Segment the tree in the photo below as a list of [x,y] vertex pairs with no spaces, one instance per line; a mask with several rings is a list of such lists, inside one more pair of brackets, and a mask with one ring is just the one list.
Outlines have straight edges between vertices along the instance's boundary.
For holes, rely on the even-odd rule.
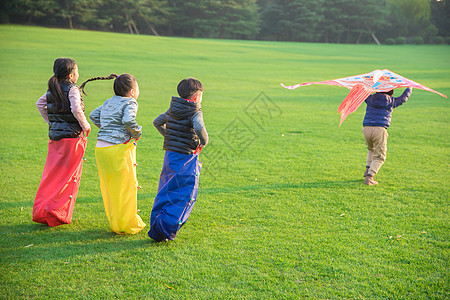
[[438,34],[443,37],[447,37],[450,36],[450,0],[445,0],[439,1],[433,0],[430,7],[431,9],[431,18],[430,20],[433,25],[435,25],[438,30]]
[[156,26],[165,24],[168,14],[168,5],[167,1],[155,0],[108,0],[101,4],[98,10],[99,11],[98,16],[101,25],[106,29],[122,32],[126,31],[132,34],[139,34],[142,32],[147,32],[151,34],[159,35],[157,31]]
[[388,3],[392,5],[394,9],[396,9],[404,15],[414,22],[420,22],[418,21],[428,20],[430,17],[430,0],[387,0]]
[[259,22],[258,7],[255,0],[227,0],[223,1],[213,0],[196,0],[192,1],[176,0],[169,0],[169,4],[171,11],[170,27],[172,32],[176,35],[205,37],[214,38],[254,38],[259,30]]
[[203,23],[204,26],[200,26],[199,30],[204,31],[209,37],[224,38],[240,38],[238,39],[254,38],[259,30],[259,19],[258,12],[255,0],[226,0],[224,1],[208,1],[206,9],[205,19],[199,24]]
[[55,15],[60,17],[67,21],[68,27],[72,30],[74,27],[74,20],[78,19],[80,25],[85,23],[94,18],[97,12],[95,3],[89,0],[56,0],[55,5],[56,3]]
[[388,0],[387,2],[390,6],[392,13],[388,20],[395,20],[390,28],[398,30],[401,28],[405,35],[411,38],[421,36],[425,42],[431,42],[434,36],[438,33],[438,29],[430,22],[431,10],[430,0]]
[[355,43],[359,43],[362,41],[369,42],[373,40],[377,43],[379,42],[375,35],[375,33],[378,29],[383,27],[385,23],[386,11],[382,1],[375,0],[338,0],[327,2],[327,8],[325,11],[325,21],[324,27],[327,31],[325,34],[327,42],[329,40],[329,36],[335,36],[336,38],[335,42]]
[[285,0],[279,1],[274,0],[272,1],[260,1],[260,5],[262,5],[261,18],[264,21],[261,28],[261,38],[267,37],[270,39],[294,41],[316,41],[320,40],[321,36],[319,29],[323,21],[324,0],[310,1],[301,0],[289,1]]
[[426,42],[431,42],[438,33],[443,37],[449,37],[450,23],[448,17],[450,13],[449,0],[323,0],[207,0],[95,0],[1,0],[0,22],[23,23],[121,32],[170,35],[195,37],[280,40],[307,42],[364,43],[391,38],[420,36]]
[[383,2],[376,0],[336,0],[332,1],[318,0],[314,1],[302,0],[288,1],[284,0],[280,1],[260,0],[260,4],[262,8],[261,12],[264,22],[261,29],[262,37],[268,37],[279,40],[321,42],[336,42],[357,43],[371,39],[377,40],[374,33],[379,28],[384,24],[384,18],[386,14],[383,9]]
[[55,10],[55,4],[54,0],[7,0],[2,3],[3,8],[8,14],[9,19],[21,21],[24,21],[29,24],[33,24],[33,22],[38,21],[47,16],[52,14]]

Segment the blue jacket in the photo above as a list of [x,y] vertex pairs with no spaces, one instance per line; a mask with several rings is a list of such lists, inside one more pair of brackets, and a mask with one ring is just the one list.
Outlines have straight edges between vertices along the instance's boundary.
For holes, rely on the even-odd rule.
[[402,95],[399,97],[392,97],[386,94],[380,93],[376,93],[369,96],[365,101],[367,105],[366,112],[363,123],[363,126],[372,126],[388,128],[390,126],[391,118],[391,114],[393,109],[401,105],[407,101],[410,96],[412,91],[410,88],[406,88]]

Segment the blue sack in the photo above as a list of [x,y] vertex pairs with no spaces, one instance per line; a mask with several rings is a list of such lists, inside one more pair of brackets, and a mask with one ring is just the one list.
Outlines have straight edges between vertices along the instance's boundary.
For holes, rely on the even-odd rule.
[[166,151],[157,194],[154,203],[151,215],[150,225],[150,229],[148,233],[149,237],[159,242],[167,239],[174,240],[178,231],[184,224],[188,218],[196,201],[198,189],[199,179],[202,164],[198,159],[198,154],[184,154],[172,151]]

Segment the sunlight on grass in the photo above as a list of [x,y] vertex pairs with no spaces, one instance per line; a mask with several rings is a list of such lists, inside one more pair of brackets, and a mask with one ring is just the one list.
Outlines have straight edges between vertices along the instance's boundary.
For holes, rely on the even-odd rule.
[[[380,186],[368,187],[362,184],[366,153],[362,132],[364,105],[348,117],[340,128],[337,107],[348,91],[340,87],[310,86],[291,91],[281,88],[280,83],[288,84],[324,80],[386,68],[445,94],[450,95],[450,67],[449,46],[383,46],[287,43],[155,37],[19,26],[0,26],[0,91],[2,99],[0,161],[2,175],[0,188],[1,262],[1,298],[109,298],[200,299],[215,298],[250,299],[273,298],[353,299],[448,298],[449,221],[448,195],[449,101],[434,94],[415,89],[410,101],[394,111],[389,134],[387,159],[377,178]],[[102,203],[94,153],[96,129],[90,134],[79,194],[71,224],[53,228],[33,223],[31,219],[33,203],[47,153],[48,129],[35,107],[36,100],[44,93],[56,57],[72,57],[78,62],[80,76],[79,84],[90,77],[129,72],[137,78],[140,88],[138,122],[144,129],[137,150],[139,184],[144,188],[138,193],[138,207],[143,220],[148,224],[163,161],[162,138],[152,125],[153,118],[166,110],[180,80],[190,76],[200,79],[205,87],[203,110],[211,142],[200,155],[203,163],[198,200],[188,221],[173,242],[156,244],[147,237],[148,227],[135,236],[118,236],[110,231]],[[112,95],[112,82],[99,82],[86,88],[86,115]],[[264,96],[271,109],[258,116],[248,112]],[[231,134],[233,127],[239,135]]]

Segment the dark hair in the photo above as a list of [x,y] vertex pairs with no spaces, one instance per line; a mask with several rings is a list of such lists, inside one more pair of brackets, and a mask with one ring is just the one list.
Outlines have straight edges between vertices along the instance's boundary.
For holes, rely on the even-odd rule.
[[384,92],[380,92],[380,93],[390,95],[388,96],[393,96],[394,91],[392,88],[392,90]]
[[177,91],[180,97],[186,99],[190,99],[195,93],[199,91],[203,91],[203,87],[201,82],[200,81],[196,79],[191,77],[191,78],[184,79],[179,83],[177,87]]
[[69,75],[73,72],[77,65],[73,59],[69,58],[59,58],[54,61],[53,70],[54,75],[49,79],[48,84],[48,88],[50,92],[54,99],[54,108],[56,112],[67,111],[70,107],[70,105],[62,91],[60,85],[61,82],[69,82]]
[[86,94],[84,90],[86,83],[91,81],[98,80],[106,80],[115,79],[114,82],[114,93],[119,96],[126,97],[126,96],[130,91],[130,90],[135,88],[137,82],[135,78],[131,75],[126,73],[124,74],[118,75],[113,73],[109,75],[111,76],[103,77],[97,77],[91,78],[82,83],[80,87],[84,94]]

